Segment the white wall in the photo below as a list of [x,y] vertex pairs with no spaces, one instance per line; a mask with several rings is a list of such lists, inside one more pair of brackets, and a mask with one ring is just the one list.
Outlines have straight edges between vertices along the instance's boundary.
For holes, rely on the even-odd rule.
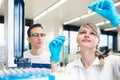
[[[44,28],[44,30],[47,36],[46,37],[46,48],[49,52],[48,46],[50,41],[56,37],[63,34],[63,27],[62,22],[58,19],[50,19],[52,20],[49,19],[47,20],[41,20],[33,22],[35,23],[40,23]],[[63,57],[62,50],[61,52],[61,60],[63,60],[62,55]]]
[[54,38],[60,35],[62,35],[63,31],[63,27],[61,23],[58,19],[54,19],[54,21],[52,18],[52,21],[48,19],[49,20],[41,20],[33,22],[35,23],[40,23],[43,27],[46,34],[46,35],[47,40],[46,38],[47,42],[46,40],[47,44]]

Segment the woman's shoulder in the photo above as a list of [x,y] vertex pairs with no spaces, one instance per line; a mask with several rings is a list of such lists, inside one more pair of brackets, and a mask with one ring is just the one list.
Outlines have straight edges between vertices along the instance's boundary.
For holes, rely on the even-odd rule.
[[110,55],[106,57],[104,58],[120,58],[120,56],[116,55]]
[[106,57],[105,56],[105,61],[113,61],[111,62],[116,61],[120,60],[120,56],[114,55],[110,55]]

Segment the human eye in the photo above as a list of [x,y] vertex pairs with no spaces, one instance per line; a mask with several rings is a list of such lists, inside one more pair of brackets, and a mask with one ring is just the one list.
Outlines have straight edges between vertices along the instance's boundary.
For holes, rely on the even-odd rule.
[[40,36],[43,37],[47,35],[45,33],[41,33]]
[[90,32],[91,35],[96,35],[96,33],[94,32]]
[[78,34],[85,34],[87,32],[84,31],[82,31]]
[[38,37],[40,35],[38,33],[35,33],[31,34],[31,37]]

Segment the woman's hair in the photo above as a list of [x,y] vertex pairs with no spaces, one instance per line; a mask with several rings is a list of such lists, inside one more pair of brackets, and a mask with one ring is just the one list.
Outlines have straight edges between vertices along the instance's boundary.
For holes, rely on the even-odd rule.
[[99,58],[99,62],[101,69],[104,65],[104,57],[103,53],[97,50],[96,49],[95,55]]
[[[85,28],[91,29],[95,32],[99,40],[100,40],[101,31],[100,31],[99,27],[98,27],[91,23],[88,23],[81,25],[79,31],[80,32],[83,27],[87,27]],[[103,67],[104,65],[104,57],[103,53],[96,49],[96,50],[95,54],[99,59],[100,67]],[[99,46],[97,44],[96,48]]]

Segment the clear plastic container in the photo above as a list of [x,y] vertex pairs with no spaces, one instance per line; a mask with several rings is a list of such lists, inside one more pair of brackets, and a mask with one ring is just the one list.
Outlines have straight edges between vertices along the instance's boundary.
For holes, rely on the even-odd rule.
[[55,80],[55,79],[54,75],[51,74],[49,69],[44,69],[46,68],[42,69],[44,68],[25,68],[27,69],[19,68],[21,69],[15,68],[17,69],[12,69],[0,71],[0,80]]

